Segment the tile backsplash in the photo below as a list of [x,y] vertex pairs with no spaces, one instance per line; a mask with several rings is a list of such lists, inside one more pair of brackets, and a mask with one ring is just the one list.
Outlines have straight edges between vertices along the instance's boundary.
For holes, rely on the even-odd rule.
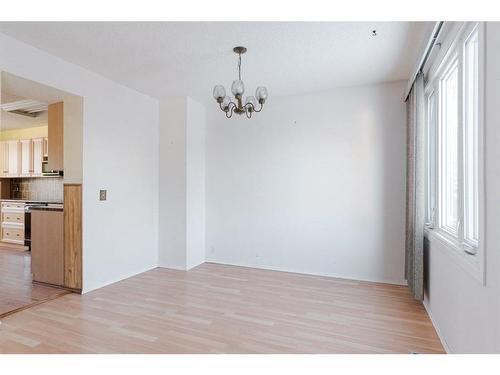
[[10,191],[11,189],[11,199],[17,199],[38,201],[63,202],[63,177],[51,178],[16,178],[11,180]]

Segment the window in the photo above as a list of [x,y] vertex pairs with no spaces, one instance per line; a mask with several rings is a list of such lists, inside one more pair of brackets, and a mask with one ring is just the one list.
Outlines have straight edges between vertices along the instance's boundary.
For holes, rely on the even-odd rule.
[[454,236],[458,236],[459,210],[458,183],[459,165],[458,167],[459,123],[459,96],[458,92],[459,78],[458,59],[455,57],[452,61],[440,80],[440,87],[439,91],[440,107],[439,136],[439,177],[438,181],[440,189],[438,197],[440,204],[440,212],[439,221],[440,227]]
[[432,228],[463,254],[477,255],[480,242],[480,160],[480,96],[480,60],[479,25],[474,23],[466,23],[458,33],[446,54],[426,84],[427,128],[427,182],[426,187],[427,195],[427,227]]

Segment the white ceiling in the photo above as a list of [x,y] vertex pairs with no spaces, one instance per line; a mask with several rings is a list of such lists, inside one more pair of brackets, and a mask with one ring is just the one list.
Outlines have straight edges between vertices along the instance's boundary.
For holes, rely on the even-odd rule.
[[[249,96],[259,84],[267,86],[271,97],[324,90],[336,87],[367,84],[407,79],[432,23],[398,22],[230,22],[200,22],[112,23],[0,22],[0,32],[6,34],[156,98],[178,94],[189,95],[203,101],[210,100],[213,86],[219,82],[228,88],[237,75],[236,67],[237,59],[231,48],[237,45],[245,45],[249,50],[243,57],[242,74]],[[371,37],[372,29],[377,29],[377,37]]]

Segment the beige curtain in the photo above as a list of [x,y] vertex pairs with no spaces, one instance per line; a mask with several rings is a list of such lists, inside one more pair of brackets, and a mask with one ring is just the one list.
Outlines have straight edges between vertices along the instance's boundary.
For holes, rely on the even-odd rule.
[[406,192],[406,261],[405,274],[410,291],[415,299],[423,301],[424,293],[424,233],[425,211],[425,112],[424,77],[420,72],[417,76],[407,101],[407,169]]

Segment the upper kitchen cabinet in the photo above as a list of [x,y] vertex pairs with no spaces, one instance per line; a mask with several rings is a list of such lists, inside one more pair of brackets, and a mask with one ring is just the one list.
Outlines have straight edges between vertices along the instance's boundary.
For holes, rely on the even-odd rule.
[[21,169],[20,163],[21,159],[21,143],[17,140],[11,140],[7,141],[0,141],[0,177],[17,177],[20,175]]
[[64,157],[63,159],[64,151],[64,106],[63,101],[48,105],[48,138],[50,142],[48,146],[48,170],[53,171],[62,171],[64,168]]
[[0,141],[0,177],[7,177],[8,175],[8,145],[6,141]]
[[31,147],[32,153],[32,162],[33,166],[32,171],[32,176],[43,176],[43,159],[45,154],[44,151],[44,145],[46,142],[46,138],[37,138],[32,140],[32,149]]
[[31,176],[33,172],[32,141],[31,139],[24,139],[20,141],[21,153],[21,174],[20,172],[21,177],[27,177]]
[[17,140],[10,140],[6,142],[7,146],[7,177],[16,177],[20,176],[21,168],[21,142]]

